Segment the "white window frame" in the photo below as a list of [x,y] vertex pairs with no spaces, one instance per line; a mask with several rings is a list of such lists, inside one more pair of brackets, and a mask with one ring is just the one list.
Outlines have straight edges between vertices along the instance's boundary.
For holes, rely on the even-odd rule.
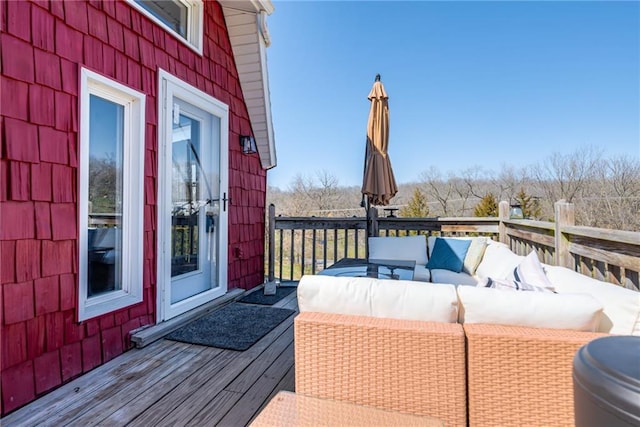
[[[80,144],[78,182],[79,190],[79,260],[78,321],[96,317],[143,301],[143,255],[144,229],[143,225],[144,209],[143,199],[144,191],[145,105],[145,94],[82,67],[80,85],[79,110],[81,115],[80,130]],[[123,141],[123,188],[122,227],[122,289],[88,298],[88,239],[89,189],[90,95],[95,95],[124,106]]]
[[187,37],[186,39],[180,34],[168,26],[150,12],[133,0],[124,0],[129,4],[143,14],[177,38],[181,42],[186,45],[200,55],[202,55],[203,49],[203,26],[204,8],[202,0],[174,0],[187,7]]

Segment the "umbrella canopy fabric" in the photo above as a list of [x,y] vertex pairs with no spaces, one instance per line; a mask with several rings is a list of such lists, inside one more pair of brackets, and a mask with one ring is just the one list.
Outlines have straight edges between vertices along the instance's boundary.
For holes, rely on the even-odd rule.
[[387,150],[389,141],[389,120],[388,97],[382,84],[377,77],[368,98],[371,102],[367,128],[367,147],[363,180],[362,193],[367,199],[370,205],[379,205],[386,206],[397,193],[397,187]]

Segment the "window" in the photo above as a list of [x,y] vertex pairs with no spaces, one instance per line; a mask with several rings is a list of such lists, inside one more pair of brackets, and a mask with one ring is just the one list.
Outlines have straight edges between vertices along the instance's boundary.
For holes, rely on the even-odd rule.
[[198,53],[202,55],[203,29],[203,5],[202,0],[127,0],[127,2],[161,26],[174,33],[179,40],[186,44]]
[[79,256],[79,320],[84,320],[134,304],[142,301],[143,283],[142,273],[143,259],[143,204],[144,130],[145,95],[86,69],[82,69],[80,106],[81,121],[79,180],[79,225],[80,229]]

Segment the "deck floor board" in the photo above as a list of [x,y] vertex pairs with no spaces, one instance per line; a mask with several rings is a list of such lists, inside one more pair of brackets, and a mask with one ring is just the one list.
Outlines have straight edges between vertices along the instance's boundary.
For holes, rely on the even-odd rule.
[[[47,425],[85,426],[135,426],[218,425],[241,426],[249,423],[278,390],[294,391],[293,315],[271,331],[249,349],[242,352],[188,344],[162,339],[144,348],[131,350],[84,375],[66,384],[0,420],[2,426]],[[297,310],[297,301],[295,291],[273,306]]]

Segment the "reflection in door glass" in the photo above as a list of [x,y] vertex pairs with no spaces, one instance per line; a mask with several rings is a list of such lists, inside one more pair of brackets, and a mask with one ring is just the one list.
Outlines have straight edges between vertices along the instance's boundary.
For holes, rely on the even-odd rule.
[[203,179],[199,156],[200,150],[200,122],[180,114],[179,123],[173,125],[172,164],[172,190],[171,265],[171,277],[199,270],[200,266],[199,251],[199,223],[201,215],[207,201],[206,192],[201,190],[200,185]]

